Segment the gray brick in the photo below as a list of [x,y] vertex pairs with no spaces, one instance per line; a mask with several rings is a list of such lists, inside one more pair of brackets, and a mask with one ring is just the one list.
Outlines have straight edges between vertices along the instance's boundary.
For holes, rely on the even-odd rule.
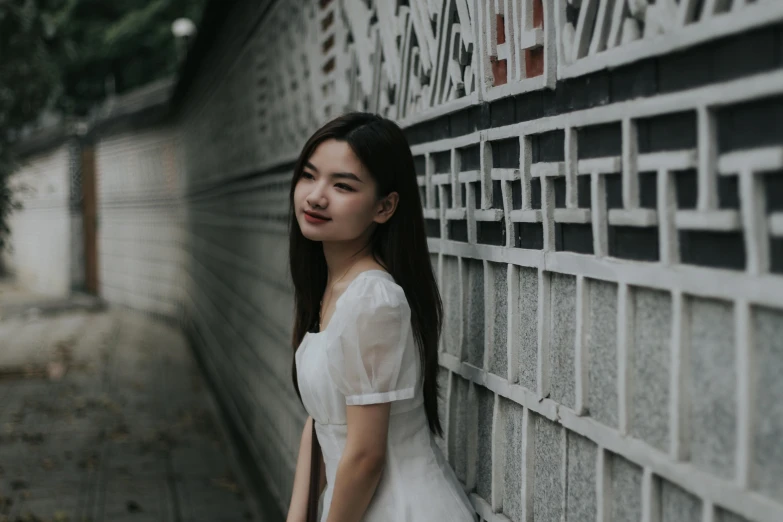
[[596,457],[598,448],[594,442],[569,431],[567,445],[567,481],[566,514],[565,521],[570,522],[589,522],[595,520],[597,511],[596,492]]
[[588,373],[588,406],[590,415],[600,421],[610,426],[617,426],[618,418],[617,379],[617,285],[592,279],[589,284],[589,332],[587,338],[587,346],[589,366]]
[[576,310],[576,280],[575,276],[553,273],[551,283],[551,321],[550,344],[551,379],[550,384],[551,398],[573,409],[575,402],[575,332]]
[[[438,368],[437,380],[439,389],[438,392],[438,408],[439,416],[445,435],[448,423],[447,399],[449,391],[448,388],[448,384],[449,370],[442,367]],[[446,453],[445,438],[441,437],[435,437],[436,442],[445,455]]]
[[455,374],[452,380],[452,395],[450,411],[449,434],[449,461],[459,478],[464,482],[466,478],[467,466],[467,455],[468,447],[467,440],[469,425],[467,424],[468,406],[468,399],[469,381]]
[[631,433],[664,451],[668,449],[670,341],[671,337],[671,297],[669,293],[633,287],[634,317],[634,331],[633,344],[629,352],[629,362],[631,369],[631,399],[630,403]]
[[467,296],[466,327],[465,346],[463,350],[467,361],[477,367],[483,368],[485,315],[484,304],[484,276],[483,261],[465,260],[468,269]]
[[519,383],[530,390],[535,391],[537,387],[538,322],[538,272],[534,269],[522,267],[518,269],[519,275],[519,335],[515,338],[519,340],[515,347],[518,351],[519,375]]
[[703,299],[692,299],[690,303],[690,373],[687,379],[687,400],[689,404],[688,422],[689,422],[691,460],[700,468],[727,478],[734,477],[734,459],[736,444],[736,365],[733,309],[730,303]]
[[443,280],[444,292],[444,313],[445,317],[443,334],[444,338],[446,352],[455,355],[459,355],[459,341],[462,318],[462,309],[460,301],[461,297],[459,270],[459,262],[458,258],[450,256],[444,256],[443,266],[444,274]]
[[661,479],[660,482],[661,506],[661,522],[701,522],[702,518],[702,502],[692,494],[684,490],[676,485]]
[[507,346],[508,310],[508,283],[507,279],[508,265],[497,263],[491,263],[492,287],[495,303],[492,329],[493,334],[491,339],[492,347],[490,352],[489,371],[504,378],[507,378],[508,368]]
[[756,401],[755,410],[758,414],[753,418],[753,453],[751,457],[753,466],[752,487],[778,499],[783,498],[783,444],[783,403],[780,399],[783,395],[783,352],[783,312],[760,307],[753,310],[752,329],[755,342],[755,365],[754,372],[757,384],[754,396]]
[[524,438],[523,427],[523,407],[518,404],[501,397],[500,404],[502,413],[505,419],[505,433],[502,440],[505,447],[503,507],[502,512],[515,521],[523,520],[522,488],[524,484],[523,467],[525,465],[522,450]]
[[478,495],[490,502],[492,490],[492,435],[493,423],[494,393],[483,387],[477,385],[478,423],[478,435],[477,448],[476,489]]
[[611,522],[640,522],[642,514],[642,484],[643,472],[642,468],[621,456],[611,454],[608,460],[611,479]]
[[560,522],[563,515],[563,504],[564,486],[562,476],[562,467],[564,458],[562,440],[562,428],[542,416],[534,416],[535,431],[534,454],[534,494],[533,517],[536,522]]

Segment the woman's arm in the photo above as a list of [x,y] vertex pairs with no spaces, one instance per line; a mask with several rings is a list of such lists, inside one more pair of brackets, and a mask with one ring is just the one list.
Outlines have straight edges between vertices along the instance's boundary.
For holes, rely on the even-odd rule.
[[[286,522],[306,522],[309,488],[312,441],[312,427],[313,419],[308,416],[302,434],[295,473],[292,495]],[[325,466],[321,457],[320,471],[319,496],[326,484]]]
[[362,519],[379,482],[385,462],[391,402],[378,404],[346,407],[347,423],[347,434],[346,445],[337,470],[330,510],[326,522],[358,522]]

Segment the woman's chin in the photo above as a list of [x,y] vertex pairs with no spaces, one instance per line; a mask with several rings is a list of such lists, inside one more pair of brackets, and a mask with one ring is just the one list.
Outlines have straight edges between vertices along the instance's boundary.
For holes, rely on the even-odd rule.
[[303,235],[306,239],[319,242],[323,241],[322,237],[320,235],[316,234],[310,234],[306,232],[303,229]]
[[325,234],[321,231],[317,229],[314,230],[314,226],[310,224],[305,222],[300,224],[300,229],[304,237],[312,241],[322,241],[328,236]]

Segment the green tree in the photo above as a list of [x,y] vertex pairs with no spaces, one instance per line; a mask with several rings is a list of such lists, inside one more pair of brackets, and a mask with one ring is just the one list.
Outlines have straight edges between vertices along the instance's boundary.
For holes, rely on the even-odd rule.
[[178,63],[175,42],[171,32],[171,22],[182,16],[198,21],[205,0],[63,0],[63,6],[56,13],[55,24],[62,42],[56,55],[63,88],[55,105],[68,114],[85,115],[91,107],[107,95],[107,85],[113,84],[117,93],[128,91],[157,79],[175,74]]
[[51,52],[56,32],[51,10],[56,7],[55,3],[47,0],[0,0],[0,251],[4,246],[8,231],[7,219],[12,207],[11,194],[6,181],[17,163],[12,151],[13,140],[20,129],[34,121],[52,98],[57,86],[58,71]]
[[7,181],[16,164],[12,146],[21,129],[35,122],[44,109],[56,111],[66,117],[84,117],[113,90],[118,94],[146,84],[157,79],[174,75],[178,65],[176,46],[170,25],[176,18],[183,17],[198,21],[206,0],[0,0],[0,250],[3,249],[8,232],[7,218],[12,206]]

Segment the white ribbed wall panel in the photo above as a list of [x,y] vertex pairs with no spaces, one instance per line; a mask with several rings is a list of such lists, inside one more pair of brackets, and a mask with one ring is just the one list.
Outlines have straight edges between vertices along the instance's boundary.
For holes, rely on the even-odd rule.
[[165,126],[141,129],[102,137],[96,145],[96,169],[98,209],[98,258],[100,295],[110,303],[123,305],[170,318],[180,318],[185,293],[184,282],[186,251],[184,237],[180,150],[177,127]]

